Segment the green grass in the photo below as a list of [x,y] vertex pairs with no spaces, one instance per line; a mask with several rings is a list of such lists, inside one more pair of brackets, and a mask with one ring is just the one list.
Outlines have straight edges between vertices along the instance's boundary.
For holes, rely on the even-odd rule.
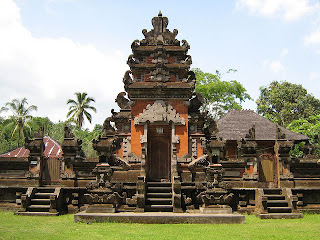
[[252,215],[246,216],[246,224],[224,225],[192,224],[135,224],[113,223],[97,223],[89,224],[73,222],[73,215],[65,215],[57,217],[40,217],[14,216],[12,212],[0,212],[0,239],[84,239],[90,240],[103,239],[202,239],[217,239],[221,240],[228,239],[300,239],[298,240],[307,239],[320,239],[320,215],[307,214],[303,219],[296,219],[262,220]]

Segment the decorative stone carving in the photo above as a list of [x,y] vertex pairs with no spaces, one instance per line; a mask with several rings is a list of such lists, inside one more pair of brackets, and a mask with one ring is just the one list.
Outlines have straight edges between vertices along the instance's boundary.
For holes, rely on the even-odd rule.
[[197,139],[193,138],[191,141],[191,145],[192,159],[196,159],[197,157]]
[[102,136],[105,137],[112,135],[116,134],[115,133],[115,129],[112,127],[110,121],[111,123],[111,118],[109,117],[107,118],[106,118],[103,124],[103,129]]
[[131,152],[131,137],[124,137],[123,140],[123,154],[124,158],[127,158],[129,153]]
[[131,70],[127,70],[124,75],[123,80],[123,82],[125,86],[125,88],[134,82],[133,81],[133,80],[131,76],[132,74]]
[[131,107],[129,103],[131,101],[124,97],[126,94],[126,92],[120,92],[117,96],[117,97],[115,101],[118,105],[120,109],[130,109]]
[[279,127],[277,127],[277,137],[276,135],[277,139],[286,139],[286,134],[284,133],[283,132],[281,128]]
[[204,155],[194,160],[190,163],[188,165],[189,170],[192,171],[196,171],[198,169],[204,170],[210,163],[208,155]]
[[189,163],[193,160],[192,159],[190,154],[185,154],[181,157],[178,157],[178,163]]
[[131,48],[134,49],[140,46],[139,42],[140,44],[140,41],[136,39],[136,40],[133,41],[131,45]]
[[142,113],[140,113],[138,117],[135,117],[134,122],[135,125],[139,125],[144,124],[148,122],[153,124],[160,123],[169,123],[171,122],[177,125],[185,125],[185,119],[181,117],[171,105],[166,106],[165,102],[161,100],[156,100],[153,105],[148,104],[146,108],[147,109],[144,109]]
[[246,134],[245,138],[248,139],[255,139],[256,135],[255,134],[255,125],[253,125],[253,127],[248,130],[250,131]]
[[162,13],[160,12],[159,11],[158,17],[154,17],[152,20],[152,24],[154,28],[150,31],[149,32],[145,29],[142,30],[142,32],[145,37],[145,39],[140,42],[140,45],[155,44],[160,41],[161,42],[165,44],[169,44],[178,45],[181,43],[179,41],[175,39],[176,35],[178,34],[178,30],[174,28],[173,32],[170,32],[167,28],[168,22],[169,22],[167,17],[162,17]]
[[185,40],[180,41],[182,42],[182,46],[186,48],[184,49],[188,49],[186,50],[190,49],[190,47],[189,43]]
[[193,98],[189,101],[190,103],[189,108],[188,106],[188,111],[191,112],[195,112],[199,113],[199,108],[203,105],[204,101],[204,99],[200,93],[195,93]]
[[126,162],[133,163],[137,163],[141,162],[140,158],[135,154],[133,153],[129,153],[126,159],[128,161]]
[[[155,70],[150,72],[151,76],[150,79],[151,81],[166,82],[170,80],[169,73],[169,71],[167,71],[162,68],[156,68]],[[162,63],[163,63],[163,61],[157,60],[157,64]]]

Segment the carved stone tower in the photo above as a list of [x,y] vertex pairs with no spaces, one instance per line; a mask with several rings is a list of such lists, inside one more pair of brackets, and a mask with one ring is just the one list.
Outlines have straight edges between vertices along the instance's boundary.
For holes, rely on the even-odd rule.
[[140,175],[146,177],[151,181],[172,181],[172,177],[177,176],[177,158],[188,154],[188,104],[194,90],[195,79],[193,74],[188,71],[192,62],[191,56],[186,54],[190,47],[186,40],[182,40],[182,44],[175,38],[178,32],[175,28],[172,32],[167,29],[168,22],[168,18],[162,16],[161,11],[157,16],[152,19],[153,28],[151,31],[141,30],[145,37],[142,41],[136,40],[131,45],[133,54],[128,57],[128,63],[130,70],[126,72],[123,81],[130,100],[131,112],[132,116],[131,121],[131,152],[141,158],[146,159],[145,168],[143,166]]

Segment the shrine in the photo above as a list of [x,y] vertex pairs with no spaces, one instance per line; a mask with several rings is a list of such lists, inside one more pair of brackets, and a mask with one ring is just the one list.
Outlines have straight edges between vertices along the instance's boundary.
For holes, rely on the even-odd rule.
[[[34,138],[26,141],[25,147],[30,154],[14,158],[5,154],[0,156],[0,201],[5,203],[16,202],[17,214],[51,214],[74,213],[81,211],[90,214],[99,214],[161,212],[208,214],[254,213],[263,218],[296,218],[303,217],[302,211],[320,212],[320,167],[317,163],[318,159],[313,155],[314,147],[310,144],[307,136],[292,132],[271,122],[250,110],[232,110],[216,122],[205,113],[200,111],[203,101],[201,95],[195,92],[196,79],[194,72],[190,71],[192,59],[188,52],[190,45],[186,40],[176,40],[178,30],[168,31],[168,18],[159,13],[152,21],[153,29],[149,31],[143,29],[144,40],[134,40],[131,45],[132,53],[128,58],[127,63],[130,69],[124,73],[123,82],[125,91],[118,94],[115,100],[120,108],[119,112],[112,111],[103,124],[103,134],[93,141],[93,148],[98,152],[99,158],[86,158],[81,151],[81,140],[75,138],[68,126],[65,126],[64,140],[61,144],[58,157],[49,164],[49,158],[44,153],[49,146],[43,143],[46,138],[41,130]],[[304,156],[300,158],[290,157],[290,151],[298,142],[306,142],[303,148]],[[244,222],[244,217],[234,222]],[[82,220],[79,214],[77,220]]]

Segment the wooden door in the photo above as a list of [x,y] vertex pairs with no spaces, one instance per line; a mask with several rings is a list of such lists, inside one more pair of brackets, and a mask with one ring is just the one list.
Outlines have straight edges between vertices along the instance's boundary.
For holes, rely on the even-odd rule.
[[150,126],[148,129],[148,149],[147,172],[148,180],[153,181],[161,181],[165,180],[170,181],[171,163],[171,129],[167,126]]
[[259,174],[259,178],[261,182],[273,182],[274,180],[274,159],[273,155],[269,154],[264,154],[260,156],[260,163]]
[[59,184],[60,174],[60,167],[61,162],[60,159],[56,158],[44,158],[43,175],[42,173],[43,184],[46,185],[52,185]]

